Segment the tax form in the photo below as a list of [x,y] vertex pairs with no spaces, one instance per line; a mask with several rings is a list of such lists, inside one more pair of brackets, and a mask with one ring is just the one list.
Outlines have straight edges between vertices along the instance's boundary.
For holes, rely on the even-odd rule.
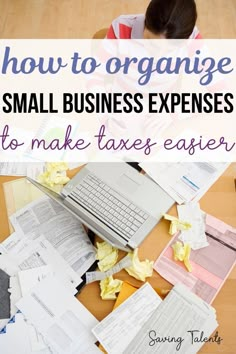
[[171,246],[178,240],[178,234],[172,239],[155,262],[154,268],[161,276],[174,285],[180,282],[186,285],[191,291],[210,304],[214,299],[226,280],[236,261],[236,229],[226,224],[213,216],[206,214],[206,235],[209,246],[196,250],[192,250],[190,256],[190,262],[192,266],[192,271],[191,273],[187,271],[181,262],[177,262],[173,260],[173,251]]
[[109,354],[113,354],[122,353],[138,332],[149,318],[154,310],[159,306],[162,300],[153,289],[149,283],[145,283],[143,286],[112,312],[93,329],[93,333]]
[[9,237],[1,244],[6,253],[13,258],[19,272],[20,271],[32,269],[36,269],[43,266],[51,266],[53,274],[57,275],[57,276],[74,295],[77,292],[76,287],[83,281],[80,277],[69,265],[48,241],[42,236],[35,240],[31,240],[27,238],[22,238],[20,232],[16,232]]
[[41,236],[44,236],[64,259],[80,277],[88,270],[95,261],[95,253],[94,248],[87,235],[80,221],[72,215],[57,203],[45,195],[41,199],[34,201],[18,211],[9,218],[14,228],[26,237],[30,239],[36,239]]
[[188,290],[184,285],[178,283],[171,291],[159,306],[153,311],[152,315],[124,351],[127,354],[133,353],[142,354],[142,353],[149,354],[149,353],[170,354],[176,353],[183,354],[196,354],[205,342],[195,342],[194,339],[201,336],[202,331],[204,337],[208,338],[217,327],[216,315],[214,309]]
[[140,165],[148,175],[168,193],[178,204],[187,203],[191,201],[197,202],[220,176],[226,169],[229,165],[229,163],[192,162],[161,163],[155,163],[155,164],[146,162]]
[[41,333],[46,342],[49,346],[53,353],[64,354],[73,354],[86,353],[91,354],[96,353],[100,353],[99,349],[95,346],[96,339],[92,334],[91,330],[98,322],[92,314],[72,295],[64,288],[63,283],[60,283],[55,277],[51,277],[45,279],[33,289],[31,293],[23,297],[17,304],[17,306],[29,322],[33,324],[39,333]]

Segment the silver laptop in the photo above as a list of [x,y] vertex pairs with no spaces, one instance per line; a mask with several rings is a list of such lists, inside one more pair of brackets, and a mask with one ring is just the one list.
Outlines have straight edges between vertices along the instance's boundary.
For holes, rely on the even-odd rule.
[[60,195],[43,186],[35,181],[28,178],[32,183],[49,196],[54,199],[78,218],[93,231],[103,239],[110,243],[115,247],[128,251],[139,246],[140,244],[161,218],[163,213],[166,213],[175,202],[168,194],[149,178],[141,174],[127,164],[122,163],[89,163],[79,171],[77,175],[69,181],[62,191]]

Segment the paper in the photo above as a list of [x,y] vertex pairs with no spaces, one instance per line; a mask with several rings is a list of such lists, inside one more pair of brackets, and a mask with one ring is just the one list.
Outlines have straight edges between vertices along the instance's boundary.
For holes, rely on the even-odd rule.
[[189,260],[191,249],[189,244],[182,244],[182,243],[178,241],[172,245],[173,253],[173,257],[175,261],[179,261],[183,262],[186,267],[186,269],[190,272],[192,271],[192,267],[190,262]]
[[1,269],[0,270],[0,320],[3,319],[9,319],[10,317],[10,295],[8,291],[10,282],[10,276],[5,272]]
[[146,259],[145,261],[140,261],[138,257],[138,248],[136,248],[133,252],[129,254],[129,258],[130,257],[132,262],[131,266],[130,266],[125,269],[128,273],[131,277],[132,276],[137,279],[143,281],[145,281],[146,277],[151,277],[153,272],[153,266],[154,262]]
[[93,271],[95,272],[87,272],[86,275],[86,282],[87,284],[95,281],[102,280],[108,277],[113,275],[113,274],[117,273],[121,270],[132,265],[131,257],[128,255],[127,255],[111,269],[105,272]]
[[180,262],[175,262],[172,258],[172,254],[173,254],[171,246],[178,240],[178,234],[172,239],[156,261],[154,265],[154,268],[161,276],[174,285],[180,282],[187,286],[190,290],[208,303],[212,303],[219,290],[220,290],[229,273],[235,264],[236,258],[236,229],[207,214],[206,217],[206,233],[209,246],[198,250],[192,250],[191,252],[190,259],[192,267],[192,271],[190,274]]
[[118,249],[115,248],[111,245],[105,241],[103,242],[97,242],[97,249],[96,258],[99,262],[98,263],[98,267],[101,272],[105,272],[112,268],[115,264],[117,262],[118,256]]
[[89,239],[80,221],[57,203],[49,198],[45,196],[44,197],[29,204],[25,207],[13,214],[10,219],[15,229],[25,235],[25,237],[32,239],[36,239],[40,236],[44,236],[72,268],[80,277],[87,271],[95,261],[95,255],[94,248]]
[[23,162],[20,163],[16,162],[1,162],[0,165],[0,175],[11,176],[24,176],[35,177],[35,175],[40,173],[43,171],[45,163],[35,163],[29,162],[31,163]]
[[116,293],[119,293],[121,289],[122,285],[123,282],[121,280],[117,279],[113,279],[113,278],[114,277],[110,276],[100,281],[101,297],[104,300],[112,300],[116,299]]
[[27,165],[26,163],[8,162],[1,162],[0,165],[0,175],[11,176],[26,176],[27,169]]
[[27,323],[22,313],[18,312],[11,319],[8,323],[6,327],[0,333],[0,346],[2,354],[12,354],[17,352],[17,354],[33,354],[31,353],[37,354],[37,350],[36,352],[35,349],[40,350],[40,353],[38,350],[38,354],[52,354],[45,344],[40,346],[35,346],[38,341],[38,334],[35,335],[33,343],[32,341],[33,337],[32,336],[32,330],[36,333],[32,326]]
[[[192,339],[200,336],[202,330],[204,337],[208,338],[217,327],[218,325],[216,318],[215,310],[189,291],[188,289],[181,284],[178,284],[172,290],[157,308],[153,311],[152,315],[127,347],[123,352],[127,354],[132,353],[157,353],[161,354],[165,353],[196,354],[204,343],[200,341],[196,342]],[[196,330],[200,333],[194,332],[190,332]]]
[[181,232],[178,238],[185,243],[188,243],[193,250],[196,250],[208,246],[208,243],[206,238],[205,229],[205,213],[202,212],[198,203],[192,203],[184,205],[178,205],[177,207],[179,218],[187,220],[191,223],[192,227],[188,230]]
[[51,266],[49,265],[45,265],[43,266],[26,270],[18,272],[18,276],[21,289],[22,296],[24,296],[32,290],[34,286],[44,279],[48,276],[52,276],[53,275],[53,271]]
[[81,353],[99,353],[99,350],[94,343],[96,342],[96,338],[92,335],[91,330],[98,322],[93,316],[76,298],[66,291],[63,285],[55,277],[45,279],[34,288],[31,294],[24,296],[17,304],[18,307],[25,316],[43,336],[51,349],[60,354]]
[[124,350],[149,318],[154,310],[159,306],[162,300],[156,293],[148,283],[146,283],[124,302],[111,313],[95,327],[94,327],[92,331],[96,337],[108,353],[111,354],[123,353]]
[[169,234],[172,236],[177,232],[181,230],[186,230],[191,229],[192,226],[190,222],[180,220],[177,218],[168,214],[164,214],[163,216],[165,220],[171,221],[170,222]]
[[148,175],[166,191],[178,204],[187,203],[191,201],[198,202],[210,187],[223,173],[229,165],[229,163],[221,163],[199,162],[192,163],[192,162],[163,163],[157,163],[153,164],[147,162],[140,165]]
[[[71,291],[74,295],[77,292],[76,287],[83,281],[80,277],[69,265],[49,242],[42,236],[34,240],[25,238],[21,239],[21,233],[17,232],[5,240],[2,245],[4,246],[9,255],[11,255],[20,270],[26,270],[41,267],[46,265],[50,265],[54,274],[58,276],[58,277]],[[11,241],[12,236],[13,236],[13,241]]]
[[49,163],[46,163],[45,171],[44,172],[39,174],[36,178],[38,182],[59,193],[63,187],[63,185],[67,183],[70,179],[71,178],[67,177],[66,172],[68,169],[68,164],[64,162],[56,162],[52,163],[48,162]]

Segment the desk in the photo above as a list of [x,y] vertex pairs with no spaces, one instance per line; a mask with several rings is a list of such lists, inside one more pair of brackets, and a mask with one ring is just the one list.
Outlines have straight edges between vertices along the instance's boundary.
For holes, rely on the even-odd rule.
[[[218,331],[220,337],[224,339],[219,346],[215,343],[205,344],[200,352],[201,354],[212,353],[221,353],[234,354],[236,351],[236,339],[235,335],[236,315],[235,297],[236,281],[236,269],[234,269],[229,276],[222,289],[212,304],[215,308],[217,312],[217,319],[219,323]],[[231,165],[221,178],[216,182],[200,201],[201,208],[208,213],[235,227],[236,227],[236,195],[234,179],[235,173],[235,166]],[[159,255],[170,239],[168,233],[169,223],[164,220],[157,225],[145,240],[140,247],[139,252],[140,259],[156,260]],[[100,290],[97,282],[85,286],[77,297],[95,316],[98,320],[102,319],[113,309],[114,301],[102,301],[100,297]],[[0,243],[9,235],[9,231],[2,184],[11,180],[15,179],[15,177],[8,177],[0,176]],[[155,271],[153,277],[148,281],[155,287],[171,289],[172,285],[159,276]],[[135,285],[143,285],[140,281],[136,280],[128,275],[124,270],[114,276],[122,280],[126,280]],[[174,206],[170,212],[176,215],[176,207]],[[70,171],[70,176],[76,173],[76,170]],[[120,258],[126,253],[120,250]]]

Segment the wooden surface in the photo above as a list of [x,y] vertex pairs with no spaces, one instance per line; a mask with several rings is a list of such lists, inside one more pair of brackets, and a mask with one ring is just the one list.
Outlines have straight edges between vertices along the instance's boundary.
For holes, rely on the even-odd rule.
[[[121,14],[136,13],[143,13],[149,1],[144,0],[47,0],[0,0],[0,38],[92,38],[96,31],[108,27],[113,19]],[[197,0],[198,14],[198,26],[204,38],[236,38],[236,0]],[[235,294],[236,284],[235,269],[230,275],[223,288],[214,302],[219,323],[219,334],[223,339],[222,345],[206,344],[200,353],[217,353],[236,354],[236,346],[235,330],[236,320]],[[225,174],[211,189],[201,201],[202,209],[220,218],[224,221],[236,227],[236,198],[233,174],[236,175],[236,169]],[[140,258],[155,259],[169,240],[167,233],[167,223],[161,222],[144,242],[140,250]],[[94,283],[86,287],[78,297],[100,320],[112,309],[113,301],[100,301],[98,284]],[[12,178],[0,177],[0,240],[4,240],[9,234],[8,225],[2,189],[2,183]],[[167,288],[171,285],[168,284],[156,274],[151,282]],[[118,278],[123,279],[127,274],[121,273]]]
[[[218,333],[224,339],[220,346],[215,343],[205,344],[200,352],[201,354],[214,353],[236,354],[236,339],[235,335],[236,315],[235,299],[236,279],[236,269],[234,269],[229,276],[220,292],[217,296],[213,304],[217,312],[217,319],[219,323]],[[231,225],[236,227],[236,195],[234,179],[236,175],[236,164],[233,164],[223,175],[210,189],[201,200],[200,205],[203,210],[217,217]],[[155,260],[169,241],[170,237],[168,233],[169,223],[163,219],[154,229],[145,240],[140,247],[139,252],[140,260],[144,259]],[[100,291],[98,281],[86,286],[78,296],[78,298],[95,316],[98,320],[102,319],[113,309],[114,301],[103,301],[100,297]],[[0,181],[0,242],[4,240],[9,234],[8,224],[2,185],[2,184],[14,178],[1,176]],[[155,287],[166,289],[171,289],[172,286],[155,272],[149,282]],[[124,270],[113,277],[123,280],[127,280],[132,284],[141,286],[142,283],[129,276]],[[171,215],[176,213],[175,205],[170,211]],[[126,253],[120,251],[119,257],[121,257]],[[77,171],[75,170],[69,175],[71,176]]]
[[[109,26],[113,19],[121,14],[135,14],[144,12],[150,0],[62,0],[0,0],[0,38],[92,38],[94,33],[101,29]],[[204,38],[236,38],[236,0],[197,0],[198,16],[198,26]]]

